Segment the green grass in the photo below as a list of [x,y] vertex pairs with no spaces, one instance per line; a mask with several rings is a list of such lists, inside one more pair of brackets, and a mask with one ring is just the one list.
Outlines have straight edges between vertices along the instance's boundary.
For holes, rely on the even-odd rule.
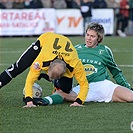
[[[29,108],[23,109],[22,106],[24,106],[22,99],[22,92],[28,70],[17,77],[11,82],[0,90],[0,133],[75,133],[128,133],[132,132],[130,129],[130,122],[133,121],[133,103],[85,103],[85,107],[69,107],[70,103],[65,103],[58,105],[47,106],[45,107]],[[133,38],[131,37],[122,38],[116,37],[105,37],[103,43],[110,47],[113,51],[114,57],[117,63],[123,72],[129,83],[132,84],[133,78]],[[8,38],[0,38],[0,73],[12,63],[16,61],[23,52],[32,42],[37,39],[33,37],[29,38]],[[52,85],[48,82],[42,79],[43,80],[37,81],[43,89],[43,96],[51,94],[52,89]],[[84,37],[70,37],[74,45],[80,43],[84,43]]]

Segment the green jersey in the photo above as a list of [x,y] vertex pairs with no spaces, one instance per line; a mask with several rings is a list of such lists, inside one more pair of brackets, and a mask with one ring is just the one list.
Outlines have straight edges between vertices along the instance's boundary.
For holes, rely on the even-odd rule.
[[130,88],[130,84],[127,81],[123,75],[121,70],[118,67],[114,60],[113,55],[111,49],[104,45],[98,45],[97,47],[93,48],[89,48],[84,44],[78,44],[80,45],[76,45],[75,47],[78,53],[78,55],[84,66],[84,68],[86,72],[87,79],[89,83],[94,82],[102,81],[106,79],[108,79],[109,81],[110,77],[108,71],[109,70],[118,85],[125,86],[125,87]]

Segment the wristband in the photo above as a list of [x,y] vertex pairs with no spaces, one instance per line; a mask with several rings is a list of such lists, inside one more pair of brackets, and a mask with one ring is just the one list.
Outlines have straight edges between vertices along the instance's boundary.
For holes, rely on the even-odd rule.
[[82,101],[78,98],[74,101],[80,104],[82,104]]

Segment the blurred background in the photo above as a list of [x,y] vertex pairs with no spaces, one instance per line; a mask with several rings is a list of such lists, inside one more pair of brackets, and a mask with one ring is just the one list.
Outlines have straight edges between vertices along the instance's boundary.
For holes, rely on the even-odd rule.
[[97,22],[102,23],[105,29],[105,35],[116,36],[124,37],[133,35],[133,0],[0,0],[0,36],[35,36],[44,33],[48,31],[62,34],[67,35],[84,35],[84,30],[87,24],[91,22]]

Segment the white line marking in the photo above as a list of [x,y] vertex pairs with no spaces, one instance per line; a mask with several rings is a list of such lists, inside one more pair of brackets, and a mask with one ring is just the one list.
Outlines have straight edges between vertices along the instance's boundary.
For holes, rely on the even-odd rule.
[[133,65],[117,65],[120,67],[131,67],[132,69]]
[[1,54],[5,54],[16,53],[22,53],[24,51],[21,50],[17,50],[19,51],[0,51]]
[[[133,65],[117,65],[120,67],[125,67],[132,68],[133,66]],[[7,63],[0,63],[0,66],[12,65],[11,64]]]

